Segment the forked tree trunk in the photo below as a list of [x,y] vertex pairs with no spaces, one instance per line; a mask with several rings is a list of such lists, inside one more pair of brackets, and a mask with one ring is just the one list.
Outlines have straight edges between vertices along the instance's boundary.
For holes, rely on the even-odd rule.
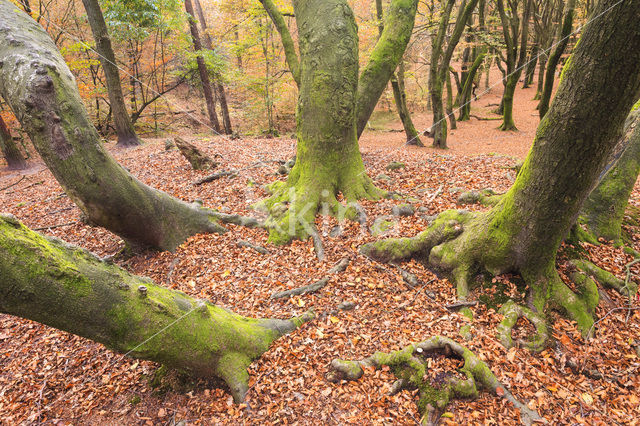
[[595,237],[618,242],[621,238],[622,224],[629,198],[640,173],[640,109],[636,109],[629,115],[626,125],[626,130],[622,143],[622,153],[609,170],[605,170],[604,175],[596,187],[591,193],[584,204],[581,214],[581,220]]
[[26,162],[19,149],[15,143],[9,130],[1,116],[0,117],[0,149],[7,163],[8,169],[23,169],[27,166]]
[[129,115],[126,109],[120,78],[115,56],[108,33],[106,24],[99,4],[97,0],[83,0],[84,6],[96,45],[96,50],[99,56],[100,62],[104,71],[111,110],[117,137],[117,146],[127,147],[141,145]]
[[91,222],[104,227],[133,244],[168,250],[173,250],[188,237],[197,233],[223,231],[223,227],[215,223],[210,211],[181,201],[141,183],[117,163],[103,147],[99,135],[92,125],[77,90],[75,79],[47,33],[32,19],[6,0],[0,1],[0,93],[9,104],[31,139],[35,148],[70,198],[77,204]]
[[196,52],[196,61],[205,99],[210,124],[217,133],[221,132],[220,124],[217,116],[214,97],[208,71],[202,55],[199,53],[202,49],[202,45],[195,17],[193,6],[191,0],[184,0],[185,7],[186,11],[195,52]]
[[248,389],[248,374],[246,370],[250,363],[266,351],[275,339],[293,330],[312,316],[308,314],[288,320],[246,318],[203,300],[195,299],[181,292],[155,285],[150,279],[133,275],[118,266],[105,262],[88,251],[54,238],[47,238],[30,230],[11,215],[0,215],[0,312],[32,320],[102,343],[110,349],[136,358],[152,360],[197,377],[208,378],[221,378],[229,387],[236,402],[242,402]]
[[[304,238],[315,235],[314,219],[317,212],[336,215],[339,219],[356,216],[357,207],[351,204],[360,199],[379,199],[385,192],[376,188],[366,173],[357,142],[358,132],[363,129],[389,79],[402,57],[410,36],[417,7],[417,0],[393,0],[385,17],[384,30],[372,52],[370,62],[358,77],[358,46],[357,29],[352,11],[346,0],[333,0],[323,1],[297,0],[293,2],[298,31],[300,59],[298,59],[293,41],[282,16],[272,0],[260,0],[281,36],[288,65],[299,88],[299,94],[296,114],[297,152],[296,162],[286,182],[280,182],[272,186],[273,196],[259,204],[269,210],[270,242],[285,243],[294,238]],[[344,209],[336,197],[340,192],[350,207]]]

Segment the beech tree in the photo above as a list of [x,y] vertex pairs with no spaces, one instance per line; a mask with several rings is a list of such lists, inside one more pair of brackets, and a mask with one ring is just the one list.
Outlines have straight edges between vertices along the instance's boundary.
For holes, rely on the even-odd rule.
[[166,289],[153,283],[149,278],[136,276],[117,266],[101,259],[84,249],[70,245],[56,238],[45,237],[27,228],[11,215],[0,215],[0,312],[36,321],[101,343],[113,350],[137,358],[152,360],[197,377],[208,378],[220,377],[228,386],[236,402],[243,401],[248,389],[248,365],[266,351],[273,341],[311,319],[312,315],[308,314],[288,320],[247,318],[203,300],[195,299],[179,291]]
[[568,43],[572,28],[575,5],[575,0],[568,0],[564,14],[563,22],[561,28],[558,41],[549,57],[549,60],[547,66],[542,95],[538,106],[539,112],[541,118],[545,115],[548,109],[551,97],[551,93],[553,89],[556,68],[563,53]]
[[[398,261],[415,257],[427,261],[433,266],[449,272],[457,284],[458,297],[465,299],[477,275],[485,273],[493,275],[510,272],[520,274],[528,286],[527,308],[512,303],[504,308],[516,317],[526,316],[539,326],[537,335],[530,343],[531,347],[540,348],[545,340],[544,311],[547,306],[557,307],[577,322],[578,329],[586,336],[592,331],[594,309],[598,301],[597,287],[590,277],[582,275],[573,277],[579,289],[576,293],[561,280],[555,267],[556,254],[563,239],[567,236],[619,137],[626,117],[640,93],[640,52],[636,47],[640,41],[640,0],[625,1],[601,0],[593,13],[598,19],[587,23],[581,39],[564,71],[564,75],[550,109],[539,125],[533,145],[514,184],[490,211],[480,213],[452,210],[441,213],[425,231],[411,238],[381,240],[361,247],[364,253],[379,260]],[[501,332],[506,338],[516,321],[505,323]]]
[[196,54],[196,61],[205,99],[208,114],[211,125],[216,132],[221,133],[221,128],[216,112],[215,101],[213,94],[212,87],[208,71],[204,59],[201,54],[202,48],[202,44],[193,7],[191,0],[184,0],[185,7],[186,11],[193,43]]
[[[506,49],[506,55],[500,54],[500,57],[506,65],[506,73],[504,81],[504,90],[500,108],[503,115],[503,120],[500,130],[517,130],[513,118],[513,100],[515,89],[521,75],[526,59],[529,22],[532,0],[507,0],[508,7],[505,8],[504,0],[497,0],[496,4],[500,17]],[[517,15],[522,8],[522,16]]]
[[459,7],[453,31],[445,45],[445,40],[449,24],[450,15],[456,0],[447,0],[443,10],[437,32],[432,43],[431,59],[429,73],[429,86],[433,116],[433,122],[430,133],[434,136],[433,147],[446,149],[447,127],[443,102],[443,87],[448,80],[448,76],[451,58],[463,32],[467,21],[479,0],[463,0]]
[[99,4],[97,0],[83,0],[84,6],[96,45],[96,50],[99,56],[100,62],[104,71],[108,95],[115,129],[117,137],[117,145],[127,147],[141,145],[125,105],[120,78],[115,56],[108,33],[106,23]]
[[[103,147],[98,133],[92,125],[78,93],[74,78],[52,41],[40,25],[7,0],[0,0],[0,94],[11,107],[43,160],[68,195],[84,213],[90,222],[104,227],[132,244],[172,251],[189,236],[203,232],[224,232],[225,228],[218,224],[218,220],[238,222],[238,217],[220,215],[197,204],[188,204],[142,183],[120,166]],[[256,225],[256,221],[248,221],[248,225]]]
[[15,143],[7,125],[0,115],[0,151],[5,159],[10,170],[11,169],[22,169],[26,168],[26,162],[20,151]]
[[412,32],[418,0],[393,0],[386,12],[384,30],[370,56],[370,62],[358,76],[358,35],[353,13],[346,0],[313,1],[309,0],[294,0],[293,4],[298,31],[300,58],[296,52],[295,44],[281,14],[272,0],[260,0],[281,36],[288,66],[299,89],[296,117],[297,153],[296,162],[286,182],[279,182],[272,186],[273,196],[262,203],[270,212],[270,242],[285,243],[294,238],[305,238],[315,233],[313,224],[316,212],[323,206],[326,213],[337,214],[340,208],[336,195],[340,192],[348,203],[361,199],[378,199],[385,193],[375,187],[365,171],[357,141],[389,79],[401,59]]

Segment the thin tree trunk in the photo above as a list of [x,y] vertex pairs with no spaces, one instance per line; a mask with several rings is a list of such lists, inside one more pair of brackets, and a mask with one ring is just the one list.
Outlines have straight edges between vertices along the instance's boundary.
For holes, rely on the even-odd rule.
[[[230,117],[224,85],[222,83],[222,76],[216,75],[215,87],[220,105],[223,120],[224,132],[226,134],[232,134],[233,132]],[[210,34],[207,31],[207,22],[199,0],[194,0],[195,7],[204,36],[205,45],[206,49],[213,51],[213,45]]]
[[545,80],[540,102],[538,106],[539,114],[541,118],[545,115],[548,110],[554,83],[556,67],[568,43],[572,27],[575,4],[575,0],[567,0],[566,9],[561,31],[559,36],[559,40],[549,58],[547,65]]
[[523,88],[528,88],[533,82],[534,75],[539,53],[538,44],[535,42],[531,49],[529,58],[527,64],[523,86]]
[[168,250],[173,250],[189,236],[203,232],[223,232],[224,228],[216,224],[212,212],[195,205],[190,205],[143,184],[131,175],[112,158],[102,145],[98,133],[92,125],[76,87],[75,80],[64,60],[43,28],[27,15],[18,11],[10,2],[0,1],[0,33],[11,34],[11,37],[0,37],[0,93],[13,109],[41,157],[68,195],[80,208],[91,222],[104,227],[133,244]]
[[47,238],[30,230],[11,215],[0,215],[0,312],[32,320],[102,343],[110,349],[137,358],[151,360],[197,377],[222,379],[228,386],[236,403],[242,402],[249,388],[247,368],[251,362],[261,356],[277,338],[293,330],[313,316],[308,314],[288,320],[247,318],[203,300],[193,298],[183,293],[156,285],[149,279],[133,275],[118,266],[105,262],[88,251],[53,238]]
[[97,0],[82,0],[93,36],[96,43],[96,50],[105,75],[105,79],[115,128],[117,137],[117,145],[124,147],[138,146],[140,143],[129,115],[126,109],[120,78],[115,56],[108,33],[106,24],[99,4]]
[[474,62],[469,70],[468,74],[469,76],[466,81],[462,91],[461,99],[459,103],[460,113],[459,117],[459,121],[466,121],[470,119],[470,108],[473,85],[474,79],[478,70],[482,64],[486,55],[486,52],[481,52],[476,58]]
[[[408,143],[420,147],[424,146],[412,121],[410,112],[407,106],[404,82],[404,58],[402,58],[399,63],[397,70],[392,76],[390,80],[393,92],[395,104],[405,132]],[[384,28],[384,21],[382,4],[382,0],[375,1],[378,24],[379,36],[382,36]]]
[[27,167],[27,163],[19,149],[15,143],[11,134],[6,124],[0,115],[0,149],[7,163],[9,169],[24,169]]
[[[447,93],[446,98],[446,113],[449,120],[451,129],[453,130],[457,129],[457,125],[454,113],[453,112],[453,98],[451,78],[451,73],[446,73],[446,89]],[[468,69],[465,73],[465,80],[468,76]]]
[[213,93],[208,71],[203,58],[199,53],[202,49],[202,45],[194,15],[193,6],[191,0],[184,0],[186,12],[187,12],[192,40],[197,57],[196,58],[197,65],[201,82],[203,87],[203,91],[210,123],[216,133],[220,133],[221,130],[215,107],[215,101],[213,97]]
[[546,67],[547,59],[545,55],[542,55],[539,59],[539,66],[536,93],[533,100],[540,100],[544,86],[544,79]]

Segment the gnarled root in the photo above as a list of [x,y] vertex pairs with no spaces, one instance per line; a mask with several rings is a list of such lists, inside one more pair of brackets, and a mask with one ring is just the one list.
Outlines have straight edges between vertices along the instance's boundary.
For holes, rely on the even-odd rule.
[[611,273],[603,269],[588,261],[584,260],[574,259],[569,262],[569,264],[579,271],[580,271],[594,279],[605,287],[615,289],[621,294],[630,298],[636,294],[638,289],[638,285],[629,279],[625,281],[616,277]]
[[[497,328],[497,334],[502,344],[508,349],[514,346],[521,347],[525,347],[532,351],[538,352],[543,350],[546,347],[549,337],[546,318],[542,315],[526,307],[516,304],[513,300],[509,300],[500,308],[499,312],[504,318]],[[536,329],[536,335],[528,341],[521,339],[514,342],[511,334],[517,320],[522,317],[527,319],[533,324]]]
[[[385,193],[374,186],[371,180],[366,174],[359,175],[348,181],[348,187],[339,189],[335,183],[301,178],[294,167],[287,182],[276,182],[267,188],[273,195],[253,207],[269,212],[269,216],[265,223],[269,230],[269,241],[275,244],[285,244],[294,239],[304,239],[318,235],[315,226],[315,217],[317,213],[334,216],[340,221],[346,219],[356,220],[362,224],[366,219],[366,214],[357,201],[363,199],[381,199]],[[338,192],[341,192],[347,204],[343,205],[336,199]]]
[[[473,354],[469,349],[446,337],[434,336],[422,342],[410,345],[401,350],[389,353],[377,352],[371,356],[360,361],[336,360],[332,361],[327,380],[334,382],[341,380],[357,380],[364,374],[363,367],[372,366],[376,368],[386,365],[390,367],[398,379],[392,387],[391,395],[404,390],[419,389],[418,409],[421,415],[421,425],[436,425],[451,398],[474,398],[478,396],[478,385],[483,386],[491,392],[508,400],[520,411],[523,423],[530,424],[534,421],[545,421],[539,415],[518,401],[498,380],[485,363]],[[437,355],[443,355],[447,357],[464,361],[464,365],[458,371],[466,378],[460,378],[449,375],[444,377],[439,384],[432,384],[427,377],[428,359]]]
[[471,191],[462,193],[457,199],[457,203],[462,205],[467,204],[480,204],[486,206],[493,206],[497,204],[500,200],[502,198],[502,194],[498,194],[490,189],[486,189],[479,191]]

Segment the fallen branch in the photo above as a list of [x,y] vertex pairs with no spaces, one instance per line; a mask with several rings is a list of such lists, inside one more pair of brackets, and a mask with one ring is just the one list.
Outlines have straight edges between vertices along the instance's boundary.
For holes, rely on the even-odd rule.
[[60,224],[49,226],[42,227],[38,228],[35,228],[32,230],[37,231],[48,230],[63,227],[73,225],[81,222],[79,221],[74,221],[72,222],[71,222]]
[[314,230],[310,235],[312,239],[314,247],[314,248],[318,261],[322,262],[325,258],[325,255],[323,243],[321,238],[319,234]]
[[479,303],[476,301],[461,301],[451,304],[445,306],[446,309],[454,311],[466,307],[472,307],[477,305]]
[[0,189],[0,191],[3,191],[12,187],[16,185],[21,182],[21,181],[25,179],[26,176],[24,174],[19,180],[7,186]]
[[202,178],[198,180],[193,183],[194,186],[198,186],[218,179],[223,177],[230,176],[234,177],[237,176],[237,172],[234,170],[230,170],[232,171],[223,171],[212,174]]
[[[311,284],[297,288],[275,293],[269,298],[276,299],[288,297],[296,295],[301,295],[315,292],[326,286],[330,279],[330,276],[326,276],[321,279]],[[343,258],[330,269],[326,274],[331,275],[344,271],[350,262],[350,258]]]
[[247,241],[242,240],[238,240],[237,242],[237,246],[240,247],[247,247],[252,249],[262,254],[269,254],[269,251],[265,248],[264,247],[255,245]]
[[176,146],[180,151],[180,152],[189,162],[194,170],[200,170],[214,168],[219,164],[208,156],[204,154],[194,145],[179,137],[175,137],[174,140]]
[[502,116],[496,117],[480,117],[476,115],[472,114],[470,114],[470,117],[476,118],[477,120],[484,121],[489,121],[502,120]]

